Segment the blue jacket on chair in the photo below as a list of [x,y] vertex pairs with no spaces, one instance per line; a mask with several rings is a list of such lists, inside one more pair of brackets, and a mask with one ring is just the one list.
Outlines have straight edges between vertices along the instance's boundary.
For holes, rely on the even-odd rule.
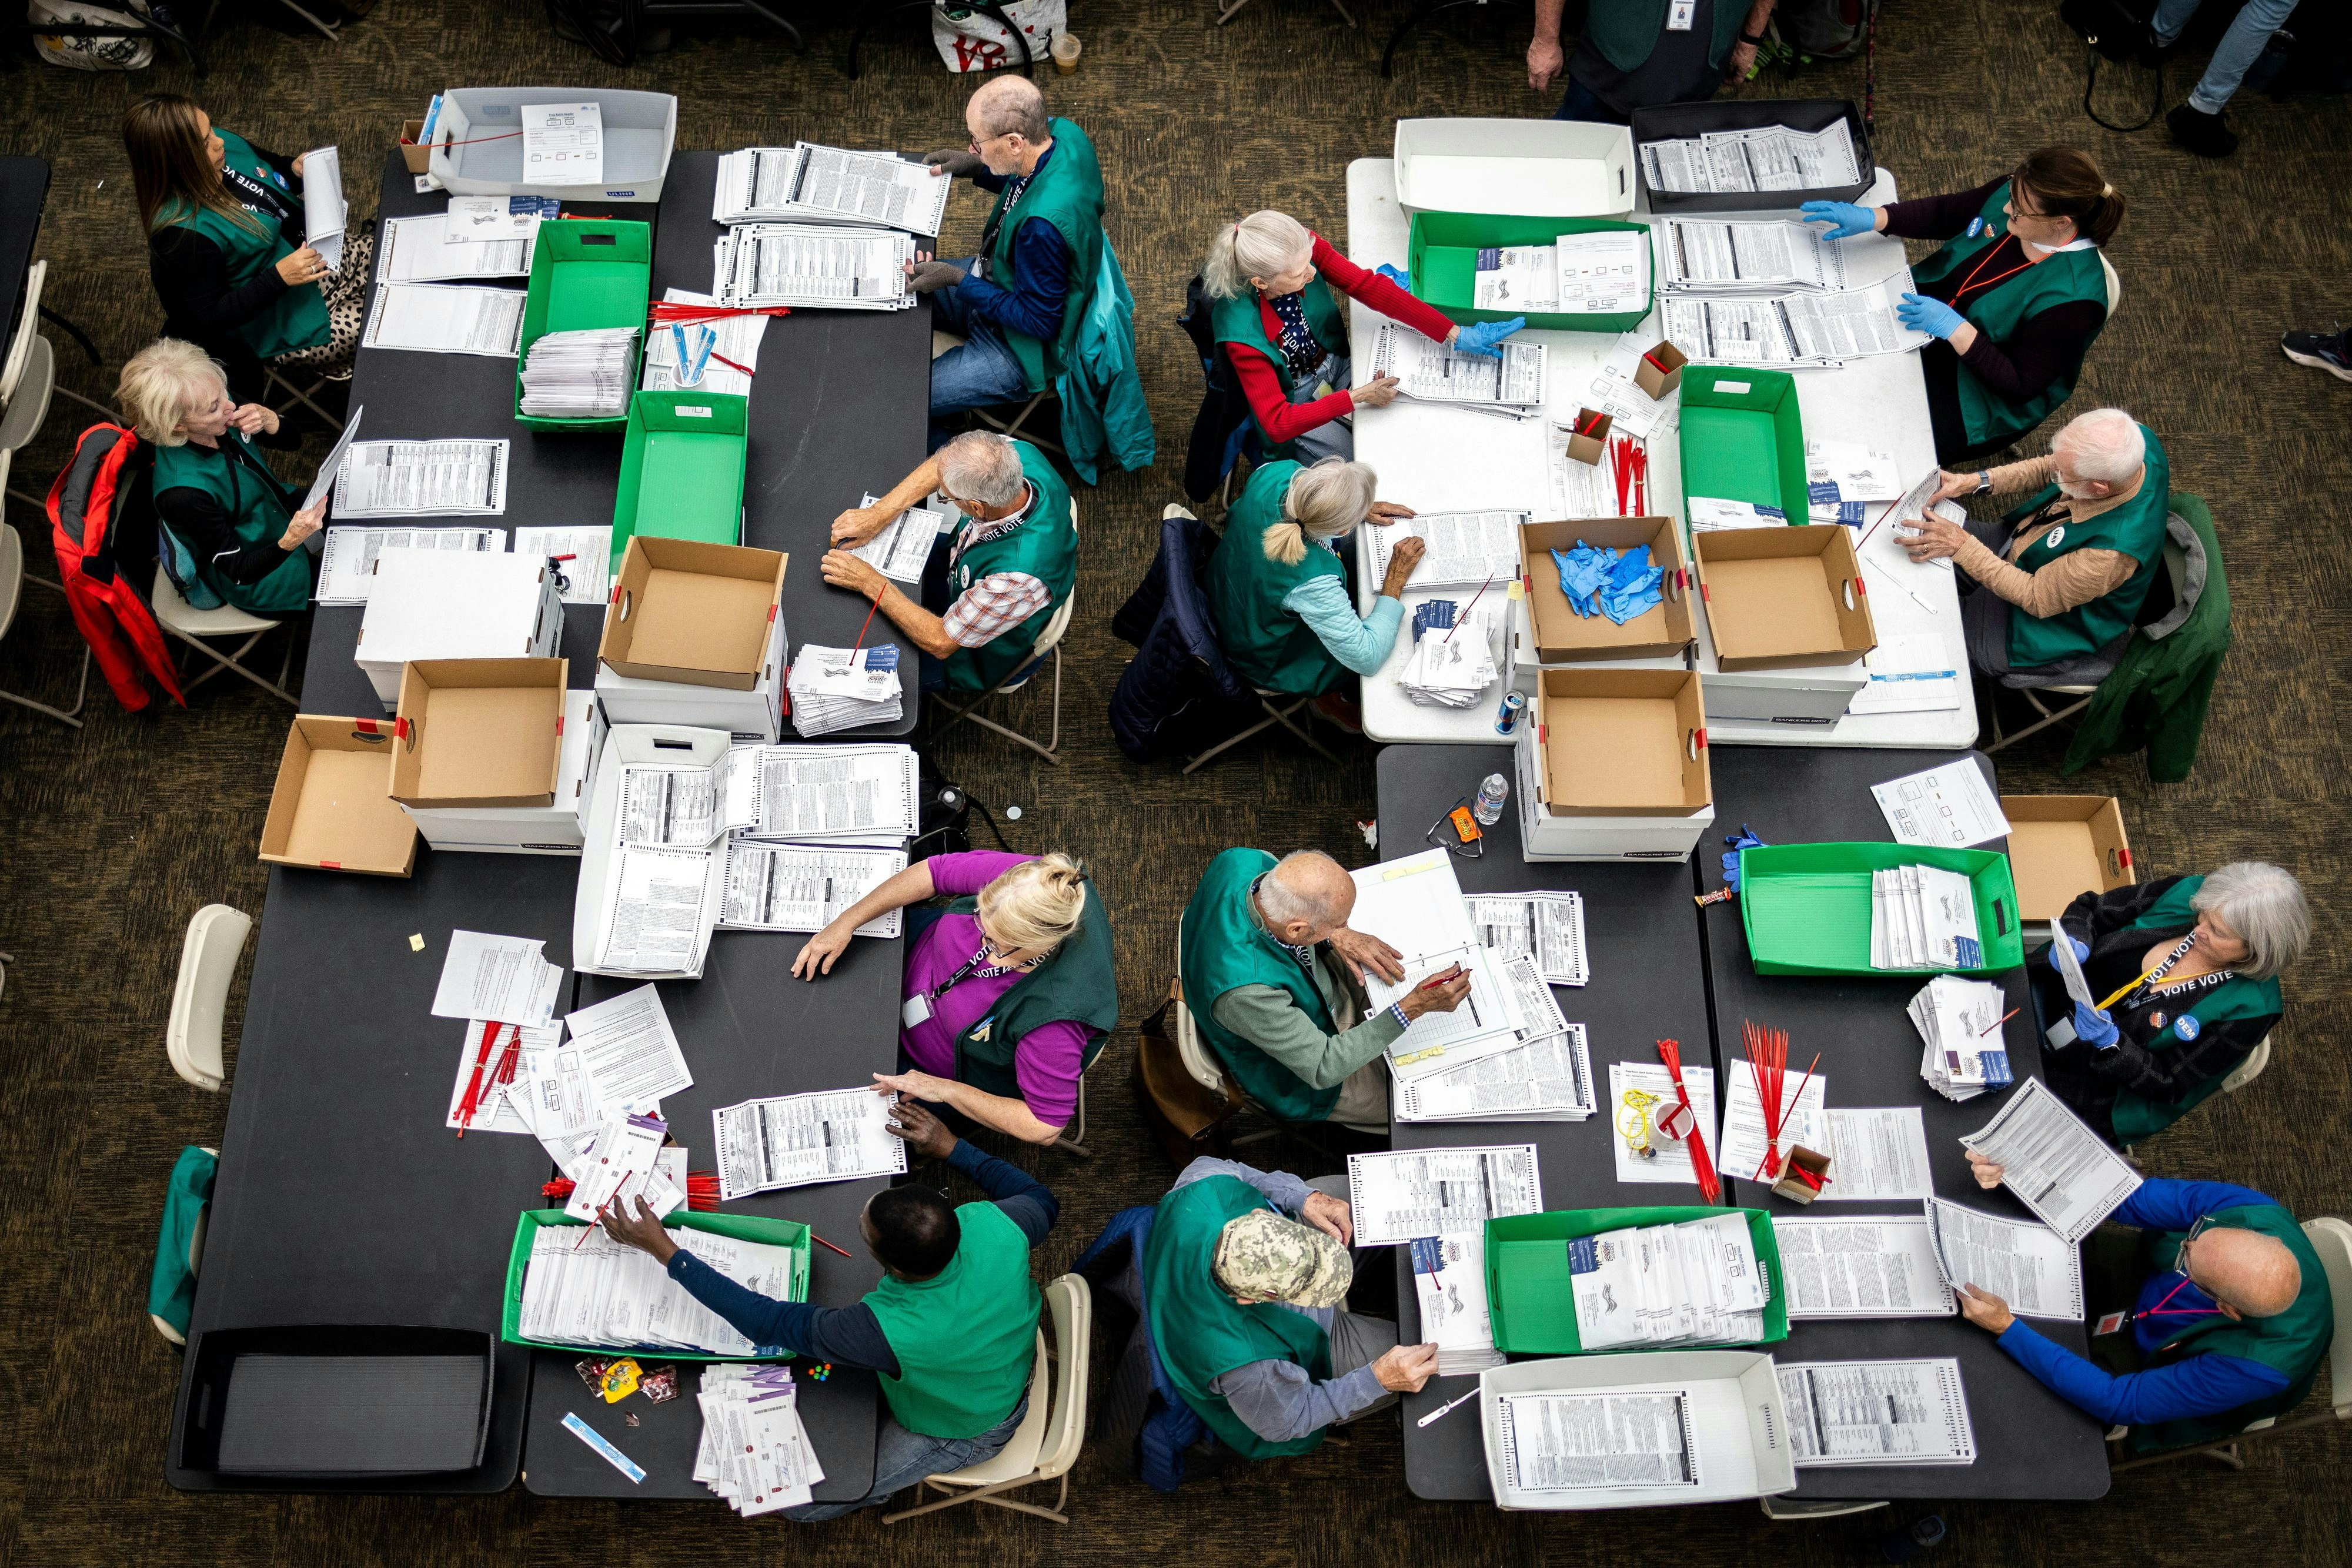
[[1215,533],[1196,518],[1181,517],[1163,519],[1160,549],[1146,577],[1112,621],[1113,630],[1139,650],[1122,674],[1109,704],[1109,718],[1116,740],[1125,755],[1140,762],[1192,749],[1232,733],[1234,711],[1250,709],[1253,691],[1227,664],[1217,643],[1198,574],[1218,542]]
[[1108,455],[1129,472],[1150,466],[1156,457],[1156,443],[1138,368],[1133,327],[1134,301],[1112,247],[1106,237],[1093,289],[1072,350],[1070,362],[1057,381],[1063,444],[1073,469],[1087,485],[1097,484],[1100,459]]
[[1149,1314],[1142,1293],[1139,1263],[1155,1223],[1157,1205],[1144,1205],[1119,1211],[1071,1268],[1129,1306],[1138,1317],[1122,1360],[1141,1354],[1149,1367],[1149,1388],[1139,1402],[1119,1384],[1131,1378],[1116,1378],[1100,1411],[1098,1428],[1108,1439],[1126,1437],[1117,1406],[1141,1405],[1141,1422],[1135,1437],[1138,1478],[1156,1490],[1172,1493],[1187,1476],[1187,1450],[1202,1445],[1213,1451],[1217,1442],[1174,1387],[1151,1342]]

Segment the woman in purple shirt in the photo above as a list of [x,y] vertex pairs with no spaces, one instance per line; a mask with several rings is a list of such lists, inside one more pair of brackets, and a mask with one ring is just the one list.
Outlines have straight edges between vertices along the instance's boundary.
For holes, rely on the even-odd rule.
[[1082,868],[1066,856],[970,852],[932,856],[886,881],[810,939],[793,961],[793,974],[811,981],[830,969],[859,926],[887,913],[943,894],[954,900],[944,912],[919,911],[910,917],[903,995],[900,1074],[877,1074],[877,1088],[944,1104],[980,1124],[1041,1145],[1054,1141],[1076,1113],[1080,1075],[1099,1051],[1118,1014],[1111,936],[1106,909]]

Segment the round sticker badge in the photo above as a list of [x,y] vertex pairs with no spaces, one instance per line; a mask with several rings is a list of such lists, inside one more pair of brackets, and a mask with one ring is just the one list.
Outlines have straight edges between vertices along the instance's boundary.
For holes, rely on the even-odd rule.
[[2193,1014],[2183,1014],[2176,1020],[2175,1029],[2177,1034],[2182,1040],[2194,1040],[2201,1031],[2201,1027]]
[[2168,1015],[2160,1010],[2152,1014],[2150,1019],[2150,1026],[2153,1030],[2161,1030],[2166,1025]]
[[2065,532],[2063,524],[2052,528],[2042,541],[2047,547],[2054,549],[2063,543]]

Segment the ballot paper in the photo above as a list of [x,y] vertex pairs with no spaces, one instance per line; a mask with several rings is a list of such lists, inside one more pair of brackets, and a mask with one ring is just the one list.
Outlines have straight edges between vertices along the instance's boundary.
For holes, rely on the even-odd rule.
[[1972,1465],[1977,1454],[1958,1359],[1918,1359],[1780,1364],[1775,1367],[1787,1416],[1794,1464],[1799,1469],[1881,1465]]
[[352,408],[349,419],[321,465],[317,470],[301,504],[301,510],[315,507],[331,493],[338,480],[349,449],[356,439],[362,424],[364,404]]
[[1909,352],[1925,346],[1929,338],[1902,324],[1895,311],[1901,293],[1911,286],[1905,278],[1827,293],[1724,298],[1685,296],[1667,298],[1662,318],[1666,336],[1692,361],[1828,368],[1853,359]]
[[912,747],[901,745],[779,746],[735,748],[752,755],[753,813],[746,837],[785,841],[849,839],[870,845],[912,837],[918,827],[919,785],[918,758]]
[[555,565],[562,603],[604,605],[610,598],[611,525],[593,527],[543,527],[518,528],[512,530],[513,553],[547,559]]
[[714,247],[714,295],[722,305],[875,309],[909,309],[920,301],[910,288],[908,269],[916,251],[913,237],[902,231],[815,225],[749,225],[730,228]]
[[[1658,1120],[1677,1102],[1673,1076],[1663,1063],[1616,1061],[1610,1064],[1610,1112],[1618,1132],[1613,1140],[1616,1180],[1632,1183],[1696,1185],[1697,1180],[1685,1141],[1672,1139],[1656,1130]],[[1681,1070],[1696,1122],[1692,1135],[1706,1142],[1711,1160],[1717,1121],[1714,1070],[1685,1064]],[[1650,1156],[1643,1157],[1628,1141],[1623,1129],[1636,1125],[1635,1116],[1644,1117]],[[1630,1092],[1656,1097],[1645,1106],[1628,1101]]]
[[474,1020],[488,1019],[538,1028],[551,1023],[564,969],[543,957],[544,940],[491,935],[460,929],[453,931],[430,1010],[433,1016]]
[[569,1218],[593,1224],[609,1211],[635,1218],[640,1200],[657,1216],[665,1217],[686,1207],[686,1194],[667,1179],[659,1157],[669,1129],[658,1114],[620,1114],[609,1115],[575,1166],[574,1187],[563,1211]]
[[1922,1078],[1946,1098],[1961,1103],[2012,1081],[2001,1025],[2005,1012],[2005,994],[1999,986],[1939,974],[1913,997],[1906,1010],[1923,1040]]
[[1772,1221],[1790,1320],[1949,1316],[1958,1310],[1957,1297],[1940,1272],[1927,1219],[1920,1215],[1885,1215],[1845,1218],[1817,1215],[1773,1215]]
[[887,152],[855,152],[802,141],[789,148],[756,147],[724,154],[719,159],[712,215],[718,223],[775,222],[877,224],[934,237],[939,234],[952,182],[925,163],[902,159]]
[[638,329],[633,326],[544,332],[531,343],[521,365],[520,414],[541,418],[619,418],[626,415],[632,392]]
[[[1634,378],[1643,356],[1657,344],[1658,333],[1638,328],[1622,336],[1603,359],[1585,395],[1585,406],[1612,416],[1612,433],[1646,441],[1662,429],[1674,428],[1678,423],[1679,400],[1671,392],[1667,402],[1655,400],[1641,390]],[[1592,513],[1564,512],[1556,515],[1570,517],[1599,515]]]
[[697,1396],[703,1427],[691,1475],[742,1517],[755,1517],[812,1501],[814,1485],[825,1478],[797,1408],[795,1383],[791,1366],[720,1364],[703,1367]]
[[1455,1068],[1524,1042],[1519,1032],[1526,1020],[1516,990],[1499,963],[1483,946],[1468,946],[1405,960],[1403,979],[1391,983],[1366,971],[1366,988],[1372,1012],[1388,1008],[1437,975],[1459,966],[1469,977],[1468,995],[1450,1011],[1429,1011],[1415,1017],[1386,1050],[1391,1072],[1401,1081]]
[[1585,1352],[1637,1347],[1650,1350],[1755,1343],[1764,1335],[1763,1312],[1768,1294],[1745,1215],[1727,1213],[1677,1223],[1622,1228],[1571,1239],[1566,1244],[1580,1347]]
[[[688,1352],[724,1356],[772,1356],[788,1353],[782,1345],[757,1345],[690,1295],[650,1254],[591,1225],[541,1225],[532,1238],[519,1304],[518,1335],[526,1341],[592,1349]],[[700,1230],[669,1228],[669,1239],[719,1274],[757,1295],[795,1301],[806,1298],[808,1269],[803,1255],[791,1248],[749,1241]]]
[[1485,1275],[1483,1235],[1462,1234],[1417,1238],[1408,1244],[1418,1310],[1420,1340],[1437,1346],[1437,1376],[1471,1375],[1507,1361],[1494,1343]]
[[[886,577],[902,582],[919,582],[939,537],[950,528],[950,519],[944,512],[911,507],[886,524],[876,536],[850,552],[872,565]],[[878,504],[879,498],[868,492],[860,504],[869,508]]]
[[1503,633],[1507,612],[1499,603],[1492,610],[1482,608],[1463,612],[1443,636],[1433,632],[1415,641],[1395,679],[1416,705],[1463,708],[1480,705],[1502,674],[1493,651]]
[[1393,1087],[1394,1116],[1400,1122],[1487,1121],[1497,1122],[1574,1122],[1587,1119],[1596,1107],[1586,1025],[1570,1022],[1562,1032],[1537,1037],[1465,1065],[1396,1082]]
[[463,528],[420,529],[337,526],[326,529],[314,596],[320,605],[363,605],[368,601],[377,559],[386,549],[434,549],[462,552],[502,553],[507,539],[498,530]]
[[335,481],[333,514],[342,519],[422,516],[504,515],[510,460],[510,441],[498,440],[375,441],[358,443],[350,447]]
[[1547,436],[1548,491],[1552,517],[1570,519],[1618,517],[1632,509],[1633,498],[1629,486],[1627,505],[1620,506],[1616,489],[1616,462],[1613,450],[1605,446],[1598,463],[1588,463],[1569,454],[1567,444],[1573,432],[1573,426],[1554,422],[1548,423]]
[[1821,228],[1797,220],[1736,220],[1666,217],[1657,219],[1654,230],[1659,249],[1661,286],[1667,291],[1752,292],[1801,287],[1828,290],[1842,289],[1847,282],[1847,251],[1822,239]]
[[1590,978],[1581,894],[1575,892],[1545,892],[1524,894],[1488,894],[1467,898],[1467,908],[1480,943],[1502,957],[1532,956],[1538,971],[1549,985],[1582,987]]
[[2002,1167],[2002,1185],[2065,1241],[2079,1242],[2136,1191],[2143,1180],[2119,1153],[2079,1118],[2041,1079],[2028,1077],[1986,1126],[1959,1139],[1962,1145]]
[[1561,235],[1552,248],[1558,272],[1552,305],[1543,308],[1562,315],[1621,313],[1646,308],[1651,277],[1649,232],[1644,228]]
[[1881,969],[1982,968],[1984,958],[1970,882],[1958,873],[1918,863],[1874,870],[1872,874],[1872,964]]
[[1428,1236],[1483,1236],[1487,1218],[1539,1212],[1542,1207],[1536,1145],[1529,1144],[1350,1155],[1348,1163],[1354,1246],[1364,1247],[1396,1244]]
[[2085,1314],[2080,1246],[2043,1225],[1990,1215],[1937,1197],[1929,1197],[1923,1206],[1931,1248],[1942,1278],[1950,1286],[1972,1285],[2002,1299],[2018,1316],[2080,1322]]
[[[561,1046],[564,1026],[559,1021],[539,1028],[526,1028],[483,1019],[470,1019],[467,1023],[444,1125],[450,1129],[529,1134],[535,1131],[528,1101],[528,1084],[553,1068],[550,1059]],[[500,1084],[496,1080],[511,1037],[519,1031],[513,1082]],[[470,1088],[475,1093],[477,1109],[469,1121],[461,1120],[460,1110]],[[520,1086],[525,1091],[523,1099],[510,1099],[509,1092]]]
[[1545,396],[1547,350],[1543,344],[1515,337],[1499,344],[1500,359],[1450,352],[1443,344],[1402,325],[1384,323],[1378,328],[1370,363],[1371,377],[1392,376],[1401,379],[1400,395],[1417,401],[1528,410],[1541,408]]
[[786,685],[793,727],[802,737],[810,739],[844,730],[893,723],[902,717],[904,685],[899,646],[888,643],[852,649],[804,644],[788,670]]
[[600,1107],[639,1110],[693,1085],[693,1079],[656,987],[648,984],[568,1014],[564,1019],[571,1035],[571,1049],[578,1051],[593,1092]]
[[444,243],[451,245],[485,245],[533,240],[542,218],[556,216],[558,208],[555,198],[525,195],[521,196],[451,196],[444,214],[433,215],[446,219],[440,234]]
[[[908,858],[904,849],[777,845],[734,839],[730,841],[719,929],[818,932],[892,875],[906,869]],[[902,934],[903,911],[894,909],[856,928],[854,935],[894,939]]]
[[1921,1110],[1916,1106],[1876,1108],[1832,1108],[1823,1111],[1825,1145],[1806,1145],[1832,1156],[1831,1178],[1816,1201],[1903,1200],[1924,1198],[1934,1191]]
[[518,353],[526,294],[518,289],[387,281],[378,283],[362,337],[362,347],[512,358]]
[[1729,1062],[1721,1136],[1714,1151],[1719,1172],[1727,1177],[1769,1184],[1780,1177],[1790,1150],[1801,1146],[1823,1154],[1832,1154],[1825,1112],[1828,1081],[1824,1075],[1786,1072],[1779,1091],[1786,1111],[1778,1145],[1780,1164],[1768,1175],[1765,1163],[1769,1145],[1755,1071],[1744,1057]]
[[863,1087],[751,1100],[714,1111],[715,1149],[723,1201],[773,1188],[905,1174],[908,1168],[905,1142],[888,1131],[889,1114],[898,1097]]
[[1961,681],[1966,669],[1938,635],[1885,635],[1864,659],[1868,684],[1850,700],[1847,711],[1852,715],[1878,714],[1958,709],[1961,704]]
[[1517,577],[1520,565],[1519,528],[1529,519],[1523,510],[1424,514],[1391,522],[1372,521],[1367,524],[1371,552],[1370,579],[1384,580],[1397,545],[1407,537],[1423,538],[1428,549],[1407,580],[1409,587],[1479,586],[1494,581],[1508,581]]
[[602,108],[598,102],[525,104],[520,112],[523,146],[522,184],[568,186],[598,184],[603,182],[604,155]]
[[331,272],[341,271],[348,214],[338,146],[326,146],[301,155],[306,244],[317,252]]
[[1872,786],[1872,793],[1896,842],[1936,847],[1965,848],[2008,836],[2011,827],[1982,769],[1967,758]]
[[[705,392],[750,396],[769,317],[759,313],[716,318],[705,323],[654,323],[647,333],[640,389],[651,391],[677,390],[683,386],[680,366],[700,358],[701,376],[693,385]],[[718,303],[711,295],[672,287],[662,295],[664,303],[712,307]],[[696,354],[699,332],[707,329],[713,335],[708,354]],[[682,336],[689,351],[682,361],[679,350]]]
[[1859,183],[1861,175],[1849,125],[1842,120],[1820,131],[1808,132],[1783,126],[1705,133],[1701,137],[1646,142],[1640,149],[1643,176],[1653,190],[1696,193],[1735,193],[1822,189]]
[[526,277],[530,271],[537,219],[529,220],[530,226],[520,237],[484,238],[468,235],[452,214],[432,214],[382,220],[377,243],[378,274],[381,280],[407,283],[458,280],[478,277]]
[[1499,1458],[1507,1489],[1531,1491],[1604,1488],[1696,1487],[1701,1479],[1685,1392],[1662,1391],[1619,1394],[1514,1394],[1500,1396],[1497,1426]]
[[699,973],[717,911],[707,906],[709,864],[716,852],[624,843],[615,851],[615,867],[604,891],[596,950],[600,969],[655,973]]
[[1659,317],[1662,332],[1691,362],[1768,366],[1794,366],[1800,360],[1785,313],[1775,299],[1709,298],[1685,295],[1663,298]]
[[747,819],[730,819],[728,781],[738,768],[733,750],[714,768],[625,766],[619,792],[620,843],[697,850],[708,846],[731,829],[747,825]]

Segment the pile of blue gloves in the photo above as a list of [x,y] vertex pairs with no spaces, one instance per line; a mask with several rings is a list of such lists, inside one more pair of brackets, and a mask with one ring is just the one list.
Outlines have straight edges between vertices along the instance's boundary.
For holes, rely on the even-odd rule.
[[1604,614],[1620,626],[1663,602],[1663,568],[1652,565],[1646,544],[1622,552],[1579,542],[1571,551],[1551,550],[1559,573],[1560,586],[1572,609],[1581,617]]
[[1720,857],[1726,888],[1737,892],[1740,880],[1740,853],[1748,847],[1769,847],[1753,832],[1752,829],[1743,821],[1738,834],[1726,836],[1723,841],[1730,848]]
[[[2097,1049],[2105,1050],[2116,1046],[2119,1040],[2119,1029],[2107,1011],[2094,1009],[2085,1003],[2077,1002],[2074,1008],[2073,1021],[2077,1039]],[[2088,945],[2079,940],[2069,937],[2077,963],[2086,960],[2091,954]],[[2053,946],[2049,961],[2053,969],[2057,968]]]

